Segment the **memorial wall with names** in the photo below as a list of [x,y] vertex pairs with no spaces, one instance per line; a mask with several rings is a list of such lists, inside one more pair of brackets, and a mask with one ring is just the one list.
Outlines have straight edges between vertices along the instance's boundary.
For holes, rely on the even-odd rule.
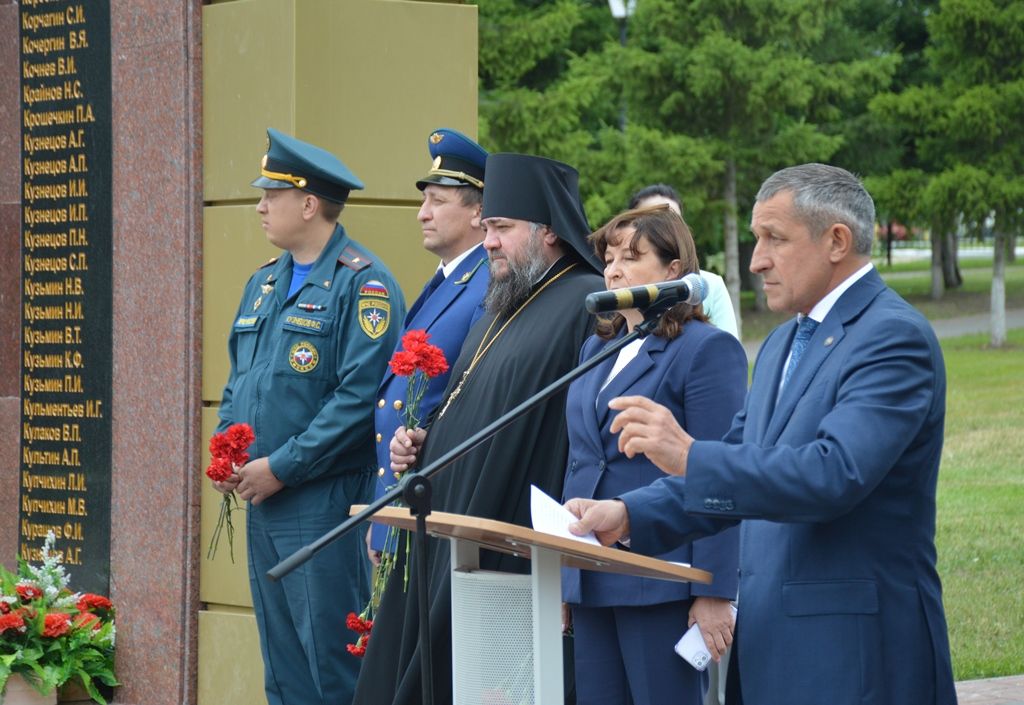
[[[113,342],[112,333],[112,135],[110,21],[110,0],[22,0],[18,9],[21,110],[21,315],[19,556],[37,562],[48,533],[52,531],[75,590],[108,594],[110,574],[110,525],[112,445],[111,404]],[[132,339],[130,330],[121,344],[147,346],[154,342]]]

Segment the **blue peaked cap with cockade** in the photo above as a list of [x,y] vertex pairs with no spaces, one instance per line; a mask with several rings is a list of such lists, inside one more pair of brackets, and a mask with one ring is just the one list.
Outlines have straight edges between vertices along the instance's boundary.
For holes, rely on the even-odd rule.
[[432,160],[431,168],[428,174],[416,182],[417,189],[423,190],[430,183],[449,186],[473,186],[480,189],[484,188],[485,166],[488,154],[478,143],[458,131],[448,128],[440,128],[431,133],[428,139],[428,147]]
[[268,149],[261,163],[261,176],[252,182],[251,186],[266,189],[298,188],[333,202],[344,203],[347,199],[350,191],[363,189],[364,185],[341,160],[327,151],[272,128],[267,128]]

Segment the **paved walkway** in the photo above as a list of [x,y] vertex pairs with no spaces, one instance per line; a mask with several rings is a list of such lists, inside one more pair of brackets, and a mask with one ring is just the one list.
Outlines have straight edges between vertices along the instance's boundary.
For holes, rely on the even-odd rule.
[[[990,313],[984,313],[968,316],[932,321],[932,325],[939,339],[955,337],[972,334],[990,332]],[[1024,309],[1011,309],[1006,312],[1006,323],[1007,329],[1024,328]],[[763,341],[745,341],[744,346],[749,362],[755,360],[758,349]]]
[[959,705],[1024,705],[1024,675],[957,682],[956,687]]

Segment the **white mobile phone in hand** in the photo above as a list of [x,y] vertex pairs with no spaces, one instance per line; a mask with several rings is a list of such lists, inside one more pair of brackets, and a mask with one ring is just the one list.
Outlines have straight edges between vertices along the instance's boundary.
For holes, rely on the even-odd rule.
[[[704,671],[712,660],[710,652],[707,650],[704,637],[696,621],[686,632],[675,645],[674,649],[676,653],[687,661],[698,671]],[[733,605],[733,614],[736,615],[736,609]]]

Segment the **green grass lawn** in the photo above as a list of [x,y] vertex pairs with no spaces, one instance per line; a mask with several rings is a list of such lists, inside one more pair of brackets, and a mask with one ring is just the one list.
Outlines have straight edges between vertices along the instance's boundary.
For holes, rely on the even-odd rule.
[[948,376],[947,417],[944,449],[938,489],[937,531],[938,565],[943,584],[955,676],[959,680],[1024,673],[1024,402],[1024,329],[1009,332],[1009,346],[999,350],[986,349],[987,336],[970,336],[943,341]]

